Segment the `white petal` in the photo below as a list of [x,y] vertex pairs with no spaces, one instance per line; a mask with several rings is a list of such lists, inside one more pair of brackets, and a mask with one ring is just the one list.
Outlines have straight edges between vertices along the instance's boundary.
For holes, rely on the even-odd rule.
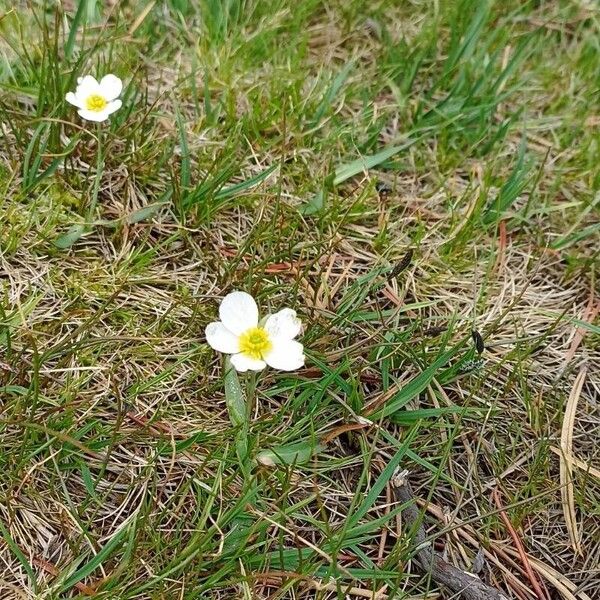
[[219,313],[222,323],[233,333],[239,335],[249,329],[257,326],[258,322],[258,309],[255,301],[249,294],[239,291],[228,294],[223,300],[219,308]]
[[65,97],[66,101],[75,106],[82,109],[82,105],[78,97],[72,92],[68,92]]
[[268,365],[274,368],[285,371],[293,371],[303,366],[305,359],[302,344],[293,340],[282,338],[276,338],[271,341],[273,345],[271,350],[264,358]]
[[231,354],[237,353],[239,350],[239,346],[238,337],[232,333],[220,322],[212,322],[207,326],[205,331],[207,343],[214,349],[220,352]]
[[96,93],[100,93],[100,89],[99,85],[97,81],[93,76],[88,75],[78,79],[78,83],[75,94],[80,98],[86,99],[89,95]]
[[105,121],[108,117],[110,113],[108,111],[106,107],[103,111],[91,111],[86,109],[82,109],[78,110],[78,113],[82,118],[90,121],[101,122]]
[[231,355],[231,362],[235,369],[240,372],[245,372],[249,370],[259,371],[265,368],[266,364],[263,360],[259,360],[251,358],[241,353]]
[[116,99],[121,93],[123,87],[121,79],[112,74],[108,74],[101,79],[99,83],[100,90],[102,95],[109,101]]
[[104,109],[106,110],[108,114],[112,114],[122,106],[122,101],[118,99],[108,103],[107,107]]
[[268,317],[264,326],[267,332],[273,337],[277,338],[292,339],[300,333],[301,329],[301,322],[296,316],[296,311],[286,308]]

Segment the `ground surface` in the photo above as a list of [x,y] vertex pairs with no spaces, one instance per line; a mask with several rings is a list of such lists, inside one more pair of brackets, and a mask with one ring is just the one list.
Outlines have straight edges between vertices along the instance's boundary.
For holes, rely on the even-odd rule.
[[[449,598],[412,560],[415,550],[389,486],[395,466],[409,471],[427,532],[447,561],[478,574],[511,598],[600,599],[600,324],[598,320],[600,11],[596,2],[481,2],[261,0],[124,2],[13,3],[0,2],[0,345],[0,598],[188,599]],[[222,358],[206,346],[203,334],[223,295],[238,288],[255,294],[264,312],[291,305],[303,317],[307,367],[296,373],[264,372],[258,379],[256,408],[247,426],[232,427],[224,398]],[[117,73],[126,83],[122,109],[100,127],[81,121],[64,97],[80,75]],[[255,466],[257,453],[296,443],[303,451],[278,467]],[[247,437],[246,463],[238,442]]]

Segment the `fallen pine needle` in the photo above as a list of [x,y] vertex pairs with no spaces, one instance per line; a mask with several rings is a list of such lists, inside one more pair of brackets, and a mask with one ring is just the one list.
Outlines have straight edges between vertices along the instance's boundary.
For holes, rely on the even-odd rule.
[[600,479],[600,470],[594,467],[582,460],[578,458],[572,454],[566,454],[556,447],[550,447],[551,451],[560,457],[564,457],[564,459],[581,470],[599,479]]
[[573,476],[572,463],[564,457],[572,455],[573,431],[578,402],[586,375],[586,369],[582,368],[576,379],[565,409],[561,437],[560,476],[562,505],[565,518],[565,522],[574,551],[581,556],[582,550],[579,538],[574,499]]
[[[536,558],[529,556],[529,560],[535,570],[552,584],[562,595],[565,600],[592,600],[592,598],[583,591],[578,591],[577,586],[563,574]],[[514,548],[506,547],[503,551],[513,556],[518,556],[518,552]]]
[[499,514],[510,534],[513,540],[528,577],[536,594],[540,600],[549,600],[547,594],[543,591],[537,578],[531,567],[528,555],[527,554],[517,533],[504,510],[498,489],[496,487],[492,493],[495,502],[499,510]]

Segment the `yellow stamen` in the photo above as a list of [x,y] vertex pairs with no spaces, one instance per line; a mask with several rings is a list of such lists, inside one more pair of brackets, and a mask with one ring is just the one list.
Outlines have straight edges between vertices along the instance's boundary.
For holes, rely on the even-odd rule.
[[260,327],[256,327],[248,330],[239,336],[239,351],[247,357],[257,360],[261,360],[272,348],[272,344],[266,331],[266,330]]
[[95,112],[100,112],[105,109],[108,104],[107,100],[102,96],[98,94],[92,94],[88,96],[85,102],[85,105],[88,110]]

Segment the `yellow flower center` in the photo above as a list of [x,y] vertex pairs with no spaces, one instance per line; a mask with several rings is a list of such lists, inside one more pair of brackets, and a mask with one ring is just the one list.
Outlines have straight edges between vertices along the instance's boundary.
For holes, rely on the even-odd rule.
[[266,330],[260,327],[254,327],[241,334],[239,338],[239,351],[247,357],[257,360],[263,359],[264,355],[268,353],[272,347],[272,344],[266,331]]
[[86,98],[85,104],[87,109],[94,112],[100,112],[105,109],[108,104],[107,100],[102,96],[98,94],[92,94]]

